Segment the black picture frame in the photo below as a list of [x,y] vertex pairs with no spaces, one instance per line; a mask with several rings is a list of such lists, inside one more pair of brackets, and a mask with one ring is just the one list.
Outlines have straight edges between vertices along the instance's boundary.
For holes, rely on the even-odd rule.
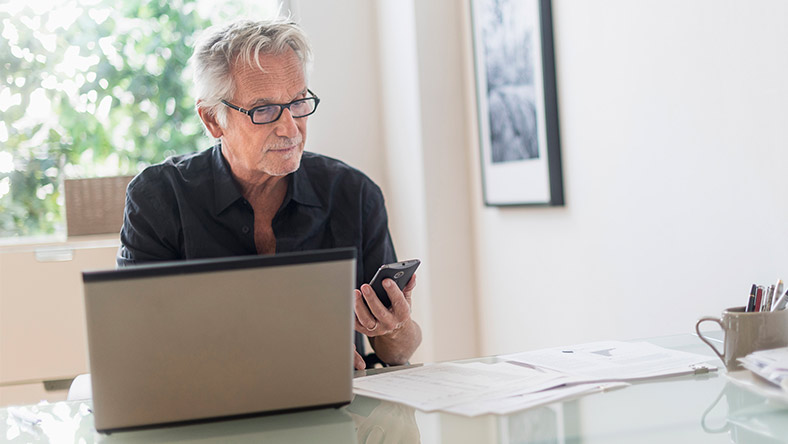
[[556,77],[551,4],[551,0],[470,0],[471,9],[481,165],[484,202],[486,206],[511,206],[532,205],[563,206],[564,200],[558,114]]

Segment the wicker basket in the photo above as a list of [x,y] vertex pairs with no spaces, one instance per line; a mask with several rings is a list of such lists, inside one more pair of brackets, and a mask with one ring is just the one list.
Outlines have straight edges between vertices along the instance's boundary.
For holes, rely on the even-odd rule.
[[125,200],[125,193],[127,185],[134,176],[116,176],[109,177],[82,179],[65,179],[65,191],[67,230],[68,236],[114,233],[118,233],[122,225]]

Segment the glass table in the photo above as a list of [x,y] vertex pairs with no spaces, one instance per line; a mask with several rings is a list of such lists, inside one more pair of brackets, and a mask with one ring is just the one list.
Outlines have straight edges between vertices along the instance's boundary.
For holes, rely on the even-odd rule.
[[[625,388],[525,410],[506,416],[488,415],[471,418],[438,412],[426,413],[400,404],[356,396],[351,404],[342,408],[205,423],[193,425],[100,435],[94,431],[90,401],[69,401],[41,405],[0,408],[0,442],[24,443],[31,442],[186,442],[363,443],[727,443],[746,443],[751,444],[788,442],[788,403],[768,397],[747,388],[726,376],[721,364],[718,373],[667,378],[634,384]],[[711,363],[718,364],[716,356],[693,334],[647,339],[652,343],[669,348],[707,355]],[[494,362],[495,357],[476,359]]]

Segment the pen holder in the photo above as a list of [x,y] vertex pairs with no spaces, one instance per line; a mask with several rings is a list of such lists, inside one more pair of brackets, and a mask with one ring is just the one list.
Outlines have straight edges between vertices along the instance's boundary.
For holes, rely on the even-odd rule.
[[[695,328],[700,339],[712,348],[715,353],[720,357],[728,371],[739,370],[743,368],[737,360],[755,351],[788,346],[788,310],[782,310],[774,312],[745,312],[745,307],[733,307],[725,310],[720,318],[714,317],[703,317],[697,321]],[[722,354],[701,332],[699,328],[702,322],[716,322],[724,332],[724,341]]]

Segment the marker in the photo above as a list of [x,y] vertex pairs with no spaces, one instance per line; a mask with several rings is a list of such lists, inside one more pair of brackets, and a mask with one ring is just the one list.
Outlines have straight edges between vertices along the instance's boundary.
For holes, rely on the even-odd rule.
[[745,310],[746,312],[750,312],[754,311],[756,296],[756,284],[752,284],[752,285],[748,301],[748,303]]
[[755,304],[753,310],[755,312],[761,311],[760,310],[762,303],[764,287],[762,286],[757,286]]
[[786,290],[786,291],[775,303],[772,309],[772,312],[781,310],[785,309],[786,305],[788,305],[788,290]]

